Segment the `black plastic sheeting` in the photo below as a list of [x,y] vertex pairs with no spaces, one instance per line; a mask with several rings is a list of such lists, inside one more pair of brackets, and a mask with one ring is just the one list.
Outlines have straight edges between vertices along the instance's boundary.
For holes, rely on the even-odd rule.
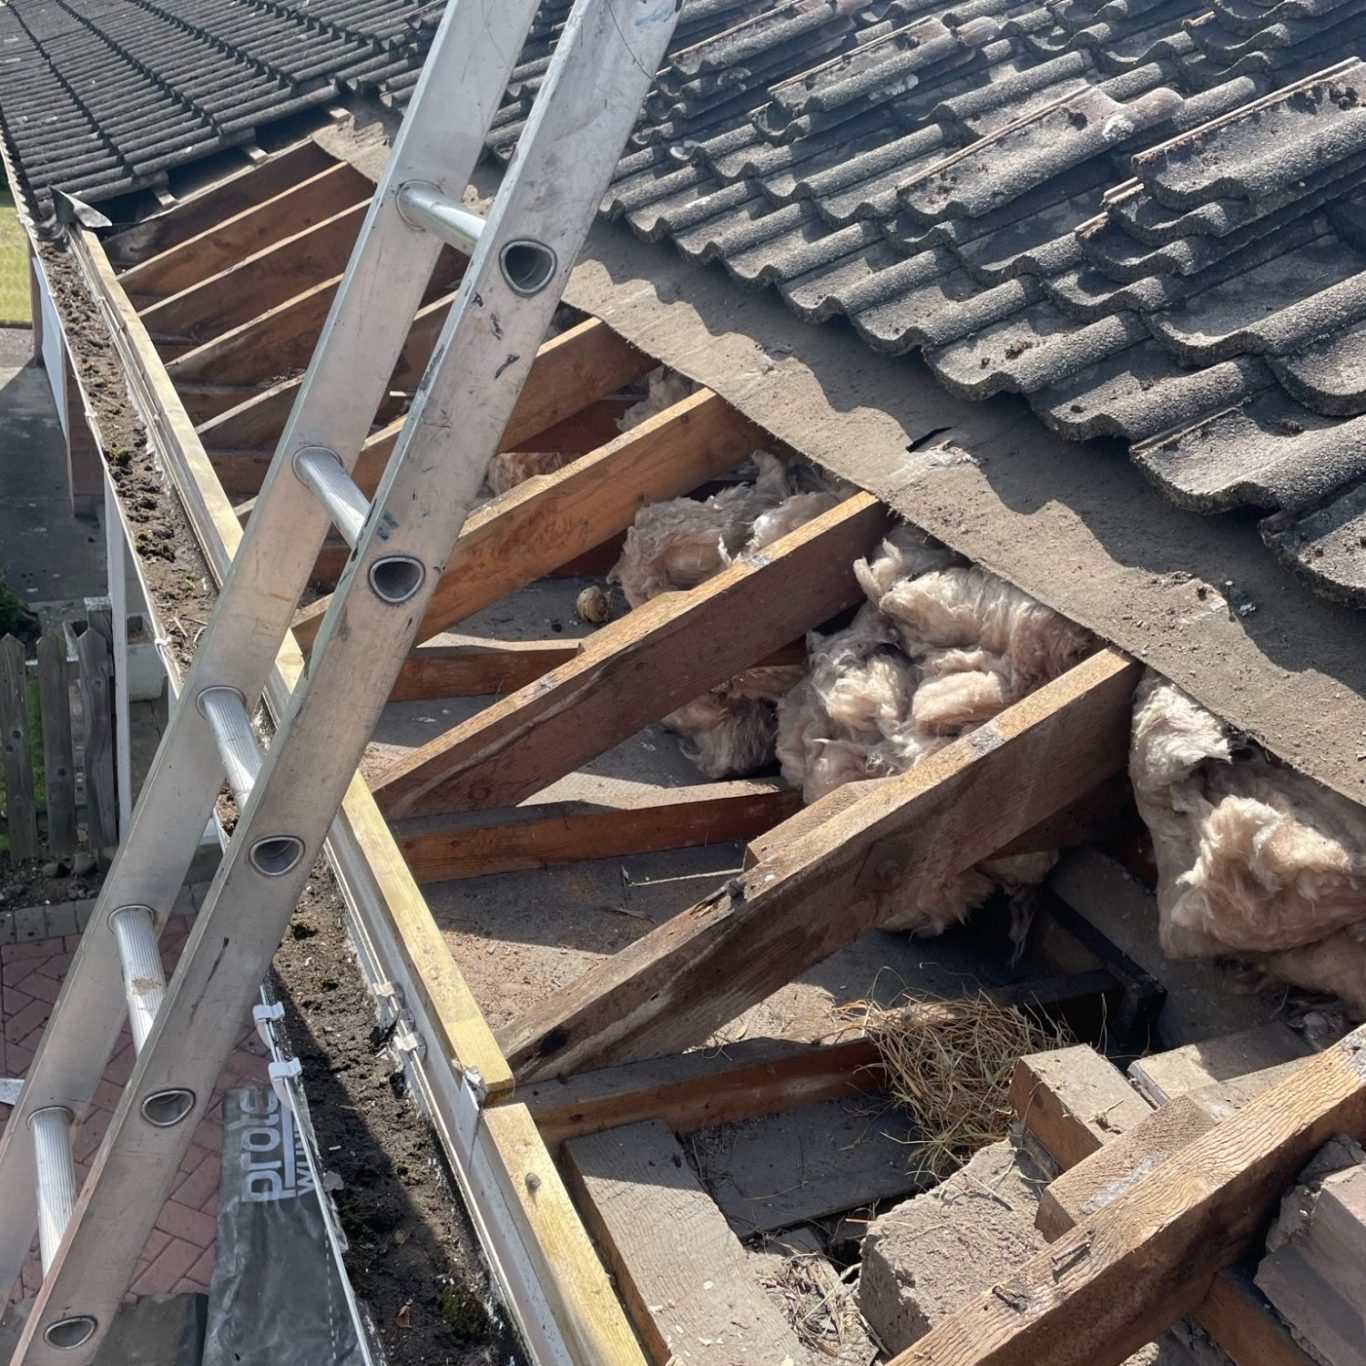
[[223,1103],[224,1136],[217,1235],[217,1259],[211,1286],[203,1366],[364,1366],[365,1358],[356,1336],[339,1272],[329,1252],[322,1211],[294,1117],[269,1088],[247,1087],[226,1092]]

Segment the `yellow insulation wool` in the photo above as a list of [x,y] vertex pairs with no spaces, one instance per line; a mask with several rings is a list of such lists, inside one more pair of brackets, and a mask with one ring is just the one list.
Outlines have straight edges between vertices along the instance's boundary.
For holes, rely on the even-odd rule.
[[[952,553],[911,528],[898,528],[874,558],[855,567],[869,600],[848,628],[828,636],[808,637],[808,675],[780,701],[777,752],[784,775],[811,803],[847,782],[904,772],[1080,660],[1093,643],[1086,632],[987,572],[960,564]],[[970,870],[929,874],[878,897],[881,926],[932,935],[960,920],[999,886],[1013,892],[1042,880],[1056,856],[1045,852],[987,861]]]
[[[1130,758],[1130,774],[1139,810],[1151,834],[1158,871],[1159,928],[1164,949],[1177,958],[1234,954],[1250,958],[1294,984],[1339,993],[1361,1010],[1366,1008],[1366,966],[1355,936],[1366,934],[1366,813],[1345,798],[1274,762],[1250,745],[1235,747],[1219,721],[1176,687],[1150,673],[1137,693]],[[1342,962],[1324,944],[1336,944]]]

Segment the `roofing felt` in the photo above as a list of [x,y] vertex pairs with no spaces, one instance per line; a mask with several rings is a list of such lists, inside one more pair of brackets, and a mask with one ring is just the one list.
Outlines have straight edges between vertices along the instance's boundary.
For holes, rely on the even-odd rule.
[[[871,347],[891,353],[919,350],[942,383],[967,398],[1020,392],[1049,426],[1071,437],[1120,437],[1142,469],[1179,505],[1211,513],[1253,507],[1266,543],[1325,593],[1366,606],[1366,180],[1366,0],[1069,0],[1044,6],[1027,0],[809,0],[740,4],[717,1],[704,7],[727,28],[677,45],[653,92],[603,208],[648,240],[669,239],[687,259],[718,263],[744,288],[774,288],[797,315],[816,322],[842,315]],[[507,156],[522,127],[555,34],[551,25],[530,43],[488,145]]]
[[0,123],[26,189],[44,215],[54,186],[93,203],[164,181],[168,170],[250,137],[255,127],[335,98],[342,85],[360,89],[421,63],[427,32],[416,22],[432,6],[423,0],[27,0],[13,0],[0,7]]

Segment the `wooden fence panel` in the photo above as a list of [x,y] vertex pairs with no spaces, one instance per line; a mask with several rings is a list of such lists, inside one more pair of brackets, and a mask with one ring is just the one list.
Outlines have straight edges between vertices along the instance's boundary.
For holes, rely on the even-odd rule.
[[85,730],[84,766],[89,843],[97,851],[114,847],[117,843],[117,825],[112,713],[112,653],[109,640],[96,624],[92,612],[90,626],[77,640],[77,652],[80,669],[79,685]]
[[36,806],[31,759],[25,651],[21,641],[8,634],[0,643],[0,726],[3,730],[3,767],[6,801],[7,828],[11,860],[16,862],[37,857],[39,850]]
[[40,639],[37,649],[39,700],[42,727],[44,775],[46,795],[47,848],[55,855],[74,853],[77,848],[77,818],[75,772],[69,674],[65,641],[61,632],[50,630]]

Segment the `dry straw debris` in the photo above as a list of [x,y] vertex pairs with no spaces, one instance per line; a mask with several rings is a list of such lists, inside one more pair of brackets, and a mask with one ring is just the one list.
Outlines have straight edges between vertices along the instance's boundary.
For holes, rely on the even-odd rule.
[[1041,1024],[1018,1006],[1002,1004],[985,994],[950,1002],[906,996],[889,1008],[865,1000],[841,1006],[839,1016],[845,1026],[859,1029],[875,1043],[887,1075],[887,1089],[895,1102],[909,1112],[924,1136],[916,1155],[938,1178],[944,1178],[981,1148],[1006,1137],[1010,1123],[1009,1084],[1019,1057],[1064,1046],[1072,1042],[1063,1027]]
[[865,1337],[866,1330],[857,1307],[852,1279],[857,1269],[849,1266],[844,1273],[838,1272],[821,1252],[796,1252],[783,1260],[762,1279],[767,1289],[782,1299],[785,1315],[801,1343],[819,1356],[842,1359],[846,1349]]

